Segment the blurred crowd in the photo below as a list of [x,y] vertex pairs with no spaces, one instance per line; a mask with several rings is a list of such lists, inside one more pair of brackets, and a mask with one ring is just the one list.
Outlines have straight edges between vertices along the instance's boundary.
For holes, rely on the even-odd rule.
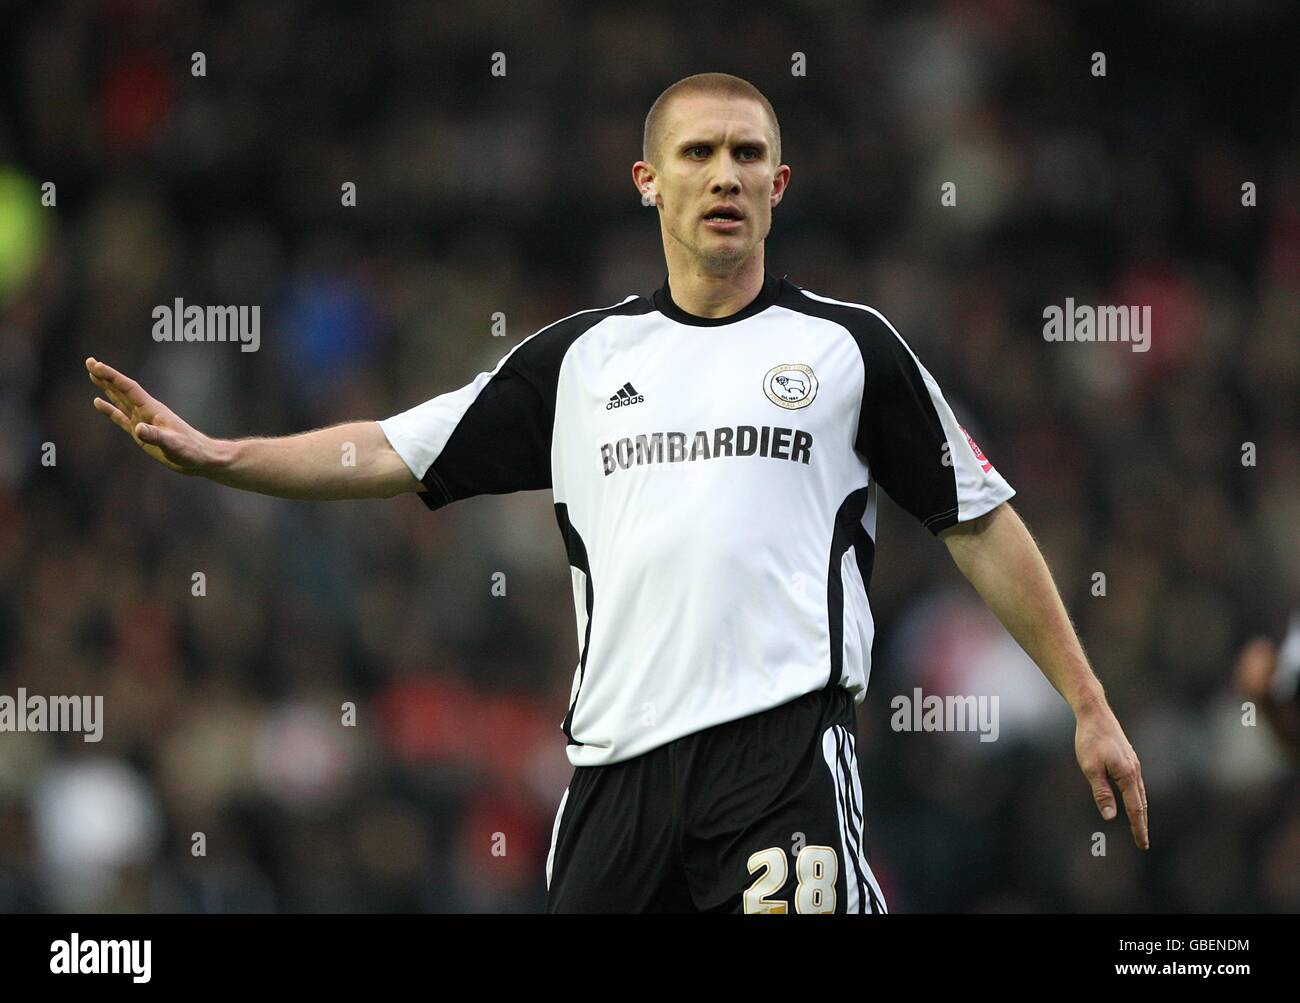
[[[430,514],[417,499],[309,504],[254,496],[165,472],[94,411],[82,361],[91,354],[130,374],[199,429],[216,436],[277,435],[396,412],[467,383],[525,336],[566,314],[655,290],[666,274],[657,221],[630,183],[645,113],[660,90],[689,73],[722,69],[751,79],[776,106],[792,180],[767,244],[768,269],[824,295],[875,305],[904,334],[1017,495],[1145,772],[1153,849],[1137,852],[1122,821],[1102,823],[1074,758],[1071,713],[956,572],[943,546],[899,509],[883,505],[871,598],[879,633],[858,742],[873,863],[894,912],[1300,910],[1300,778],[1269,730],[1245,724],[1231,665],[1251,636],[1278,636],[1300,596],[1300,106],[1294,4],[1045,5],[1027,2],[748,6],[709,26],[693,4],[168,4],[110,0],[41,4],[13,17],[0,70],[0,694],[103,694],[104,736],[0,732],[0,911],[540,911],[554,810],[570,775],[561,728],[578,650],[569,572],[548,492],[474,498]],[[179,297],[193,303],[262,305],[261,348],[154,342],[151,309]],[[890,699],[914,691],[1000,696],[1000,739],[892,731]],[[1043,310],[1065,302],[1152,305],[1152,349],[1044,341]],[[957,205],[940,205],[943,182],[956,183]]]

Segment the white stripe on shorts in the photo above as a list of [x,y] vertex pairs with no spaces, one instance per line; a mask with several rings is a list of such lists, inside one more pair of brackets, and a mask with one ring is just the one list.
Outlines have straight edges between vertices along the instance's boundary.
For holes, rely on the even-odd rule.
[[865,876],[873,891],[881,911],[887,914],[888,910],[883,893],[865,858],[865,841],[862,834],[861,808],[863,800],[860,775],[856,758],[856,737],[850,729],[842,728],[848,743],[848,757],[854,802],[859,810],[859,822],[858,833],[859,845],[862,849],[862,864]]
[[[835,784],[837,813],[839,822],[843,866],[847,890],[846,913],[861,913],[873,911],[869,899],[873,892],[882,912],[887,912],[883,896],[866,860],[864,851],[861,783],[856,760],[854,739],[849,730],[837,724],[824,731],[822,743],[823,754]],[[870,887],[870,893],[862,886],[863,877]]]
[[551,842],[546,863],[546,881],[548,892],[550,888],[555,852],[561,820],[569,792],[567,786],[558,807],[554,823]]

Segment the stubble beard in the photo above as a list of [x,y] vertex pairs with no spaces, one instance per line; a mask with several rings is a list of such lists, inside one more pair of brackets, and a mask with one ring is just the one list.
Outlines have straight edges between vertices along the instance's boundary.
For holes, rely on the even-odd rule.
[[737,267],[749,258],[766,235],[764,234],[749,242],[742,244],[734,242],[722,247],[707,248],[684,238],[675,231],[669,230],[670,236],[686,249],[694,265],[707,274],[723,276],[733,273]]

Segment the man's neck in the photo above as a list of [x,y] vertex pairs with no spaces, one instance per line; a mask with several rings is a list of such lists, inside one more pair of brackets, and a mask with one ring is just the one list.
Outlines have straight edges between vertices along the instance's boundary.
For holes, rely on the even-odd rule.
[[726,317],[738,312],[758,297],[764,285],[765,271],[763,256],[761,252],[750,257],[735,273],[723,277],[701,272],[688,266],[674,269],[670,263],[668,278],[673,302],[682,310],[698,317],[714,319]]

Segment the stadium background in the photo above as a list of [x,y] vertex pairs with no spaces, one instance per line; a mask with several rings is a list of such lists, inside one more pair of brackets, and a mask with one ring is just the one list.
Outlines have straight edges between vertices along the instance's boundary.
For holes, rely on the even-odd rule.
[[[1122,822],[1102,825],[1074,760],[1069,711],[991,618],[934,538],[887,503],[871,593],[880,636],[859,740],[874,866],[895,911],[1295,910],[1300,907],[1300,787],[1273,737],[1242,725],[1230,667],[1247,637],[1279,632],[1300,591],[1300,162],[1294,4],[824,4],[740,5],[710,17],[694,5],[464,4],[155,4],[115,0],[10,9],[0,92],[0,693],[104,694],[107,723],[98,745],[74,735],[0,734],[0,911],[538,911],[552,818],[569,773],[560,729],[577,652],[567,569],[548,492],[481,498],[429,514],[417,499],[312,504],[263,498],[167,474],[93,411],[82,359],[109,360],[209,435],[286,434],[344,420],[384,417],[467,382],[544,323],[659,286],[665,276],[658,226],[629,183],[649,102],[674,79],[715,68],[750,78],[776,105],[793,180],[768,243],[768,268],[824,294],[877,305],[909,339],[1017,492],[1147,777],[1154,849],[1141,856]],[[262,305],[261,349],[152,342],[150,309],[174,300]],[[1041,311],[1069,296],[1081,303],[1151,304],[1153,348],[1045,343]],[[1001,737],[892,732],[890,697],[923,690],[1001,696]],[[358,703],[358,727],[340,727],[340,704]],[[958,206],[940,208],[939,186],[956,181]],[[57,182],[57,207],[38,205],[43,181]],[[357,183],[357,207],[340,206],[342,182]],[[1241,206],[1242,182],[1258,185],[1258,207]],[[1094,50],[1107,54],[1106,78],[1089,74]],[[507,54],[507,76],[490,75],[491,52]],[[206,54],[207,76],[190,76],[192,52]],[[1106,857],[1091,853],[1096,830],[1110,835]],[[40,465],[43,442],[56,443],[57,466]],[[194,572],[207,575],[207,597],[190,595]],[[507,337],[490,336],[495,311],[507,317]],[[507,596],[491,595],[493,572],[506,573]],[[793,53],[806,54],[807,76],[790,75]]]

